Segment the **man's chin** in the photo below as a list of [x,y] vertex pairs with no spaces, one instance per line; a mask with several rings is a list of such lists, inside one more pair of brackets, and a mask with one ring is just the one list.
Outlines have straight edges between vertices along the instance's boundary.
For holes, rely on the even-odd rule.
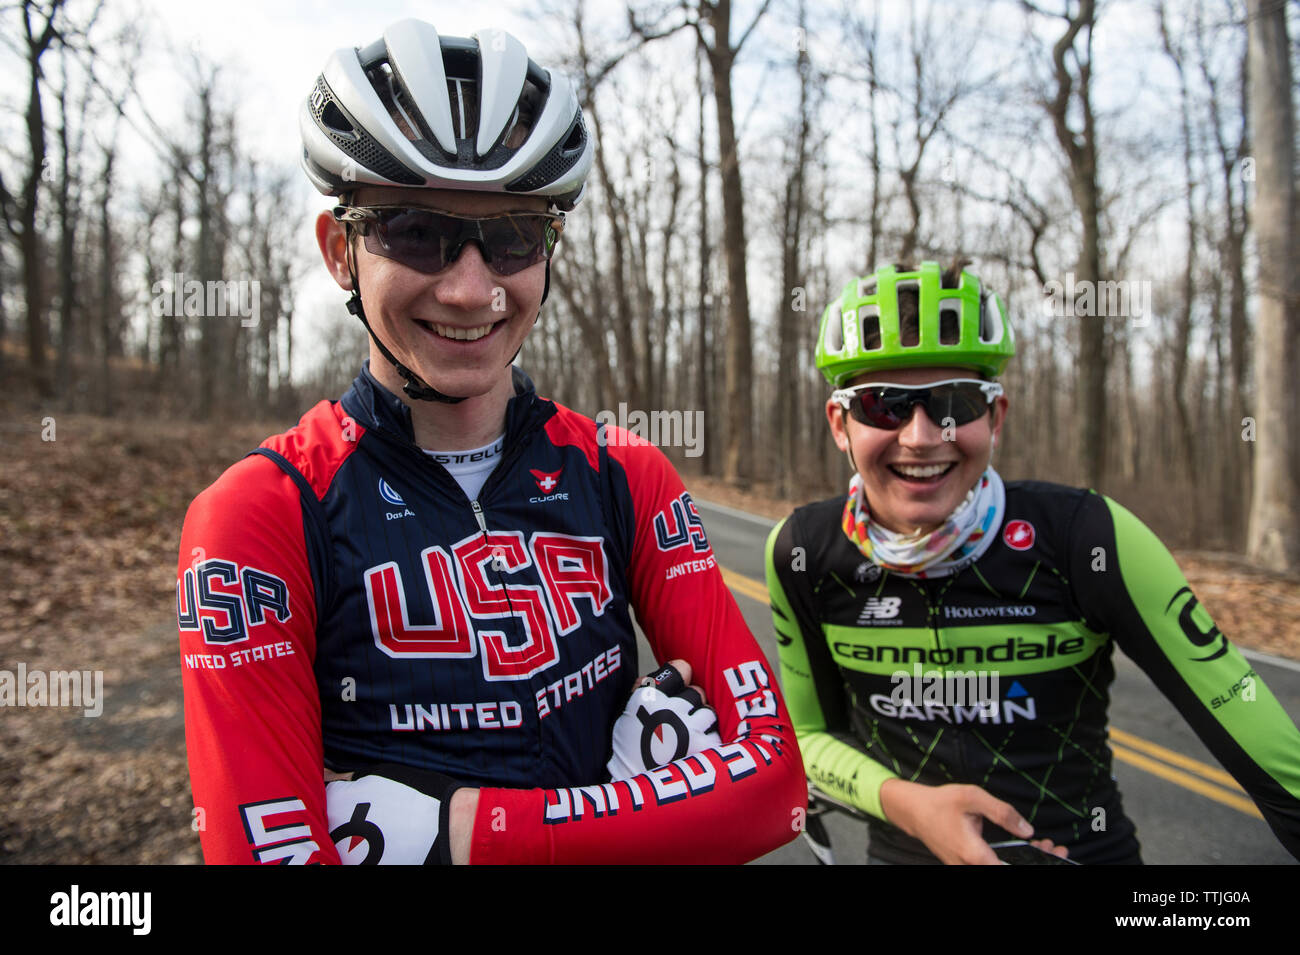
[[[492,375],[488,374],[439,376],[421,377],[430,387],[449,397],[468,399],[484,396],[500,386],[503,379],[508,380],[510,375],[509,366],[504,366],[499,373]],[[419,370],[415,368],[416,374],[420,374]]]
[[888,525],[898,533],[908,534],[927,533],[941,526],[951,514],[951,509],[946,510],[941,506],[932,505],[924,507],[902,505],[891,509]]

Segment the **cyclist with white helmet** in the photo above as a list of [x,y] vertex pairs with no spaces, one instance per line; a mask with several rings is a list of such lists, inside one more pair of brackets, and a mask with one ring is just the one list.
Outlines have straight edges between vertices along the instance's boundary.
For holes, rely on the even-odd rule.
[[1212,622],[1163,544],[1125,508],[1096,492],[1031,481],[1004,483],[990,462],[1010,405],[997,378],[1015,353],[1011,328],[1003,302],[968,271],[925,261],[919,269],[886,267],[849,283],[823,314],[815,362],[834,390],[825,407],[832,436],[854,471],[847,494],[797,509],[768,537],[767,575],[785,689],[809,780],[827,796],[869,815],[869,861],[888,863],[996,863],[990,842],[1038,837],[1039,845],[1082,863],[1141,862],[1138,841],[1113,779],[1106,724],[1113,649],[1117,645],[1145,671],[1252,798],[1285,848],[1300,858],[1300,732],[1252,668]]
[[[658,449],[540,397],[513,360],[538,317],[566,214],[580,199],[594,148],[570,83],[531,61],[517,39],[496,30],[460,39],[407,19],[370,45],[333,54],[302,109],[303,166],[319,191],[340,201],[315,224],[324,261],[370,335],[370,359],[341,401],[321,401],[291,430],[268,440],[194,500],[183,530],[177,586],[189,760],[208,862],[740,862],[792,839],[805,796],[798,752],[775,681],[720,576],[695,505]],[[637,694],[634,613],[659,661],[673,661]]]

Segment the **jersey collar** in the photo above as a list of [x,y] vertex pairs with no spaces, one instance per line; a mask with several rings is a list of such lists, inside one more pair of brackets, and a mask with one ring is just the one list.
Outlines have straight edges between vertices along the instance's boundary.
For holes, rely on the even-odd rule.
[[[341,399],[344,409],[368,429],[379,428],[401,437],[409,443],[415,444],[410,407],[402,399],[387,389],[373,376],[368,358],[347,393]],[[519,436],[540,426],[557,411],[553,402],[538,397],[532,379],[518,367],[512,366],[512,382],[515,393],[507,405],[506,420],[506,443],[508,447]]]

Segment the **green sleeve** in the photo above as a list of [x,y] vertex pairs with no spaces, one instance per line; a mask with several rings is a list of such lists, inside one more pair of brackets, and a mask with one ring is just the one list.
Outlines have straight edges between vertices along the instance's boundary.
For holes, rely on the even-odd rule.
[[796,542],[794,521],[789,517],[774,528],[766,543],[766,577],[780,659],[783,689],[804,762],[806,775],[825,793],[884,820],[880,802],[880,785],[897,775],[853,746],[842,679],[831,657],[815,613],[807,549]]
[[1207,747],[1252,797],[1269,825],[1287,850],[1300,859],[1300,731],[1254,669],[1215,624],[1191,590],[1178,565],[1163,543],[1134,515],[1110,499],[1092,493],[1079,510],[1072,535],[1071,582],[1082,610],[1134,660],[1179,710]]

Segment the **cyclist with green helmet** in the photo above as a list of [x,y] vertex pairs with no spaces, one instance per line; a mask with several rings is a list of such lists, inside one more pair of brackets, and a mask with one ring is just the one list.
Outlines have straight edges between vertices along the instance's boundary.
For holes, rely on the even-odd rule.
[[991,842],[1036,836],[1040,845],[1082,863],[1140,863],[1139,844],[1116,787],[1107,740],[1107,706],[1116,644],[1145,671],[1249,794],[1287,851],[1300,858],[1300,730],[1199,604],[1171,555],[1151,531],[1117,502],[1088,490],[1030,481],[1004,483],[990,463],[1009,405],[997,378],[1015,353],[1006,307],[973,273],[925,261],[919,269],[887,267],[848,283],[823,315],[815,362],[835,390],[825,406],[832,435],[854,469],[848,494],[799,508],[772,531],[766,546],[767,577],[788,703],[809,779],[826,794],[869,815],[869,861],[893,863],[995,863]]

